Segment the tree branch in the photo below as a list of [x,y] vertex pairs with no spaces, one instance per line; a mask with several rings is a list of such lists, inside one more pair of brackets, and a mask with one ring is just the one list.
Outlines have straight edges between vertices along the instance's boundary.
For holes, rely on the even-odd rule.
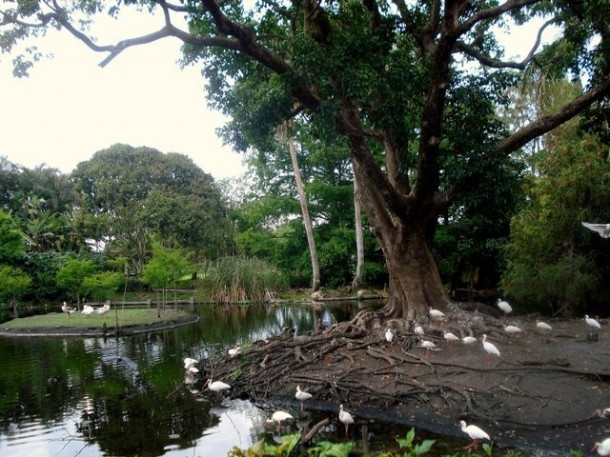
[[498,146],[504,153],[509,153],[518,149],[530,141],[546,133],[574,117],[594,103],[610,95],[610,80],[609,78],[591,89],[581,96],[567,103],[552,114],[543,116],[532,122],[512,135],[502,141]]
[[522,70],[526,68],[527,66],[533,59],[537,50],[540,46],[542,39],[542,34],[547,27],[553,24],[556,20],[549,20],[542,25],[538,31],[536,40],[529,53],[521,62],[503,61],[497,60],[490,57],[472,46],[459,41],[456,44],[456,50],[464,52],[477,60],[483,65],[494,68],[512,68]]

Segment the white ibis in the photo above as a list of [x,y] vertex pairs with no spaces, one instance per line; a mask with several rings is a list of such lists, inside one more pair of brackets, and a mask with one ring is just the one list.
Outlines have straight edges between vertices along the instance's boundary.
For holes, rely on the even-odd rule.
[[296,389],[295,398],[300,402],[301,406],[301,411],[305,410],[304,409],[304,402],[312,398],[312,394],[308,392],[301,390],[300,386],[298,385],[297,384]]
[[462,338],[462,342],[467,345],[471,345],[475,343],[477,340],[477,338],[472,336],[466,336]]
[[107,313],[110,309],[110,305],[109,303],[106,303],[102,306],[94,309],[97,314],[103,314]]
[[414,327],[413,332],[417,335],[424,335],[424,330],[421,326],[417,325],[419,326]]
[[235,347],[228,350],[228,353],[231,358],[235,358],[239,355],[241,354],[241,348],[237,347]]
[[197,359],[196,359],[188,357],[184,358],[184,366],[185,370],[188,370],[193,367],[199,363]]
[[512,312],[512,308],[508,302],[504,300],[500,299],[497,300],[497,305],[499,309],[503,312],[505,316],[511,313]]
[[344,425],[345,426],[346,438],[348,437],[348,429],[349,425],[354,423],[354,420],[352,416],[349,412],[345,411],[343,405],[341,404],[339,408],[339,419]]
[[598,233],[602,238],[610,238],[610,223],[592,223],[582,222],[582,225],[587,228],[593,231]]
[[92,306],[88,305],[83,305],[83,308],[81,312],[83,314],[86,316],[88,316],[94,313],[95,311],[95,310]]
[[536,328],[543,331],[551,331],[552,329],[552,327],[550,325],[545,322],[541,321],[537,321],[536,324]]
[[471,444],[462,449],[467,450],[478,445],[478,442],[483,439],[490,440],[490,436],[483,430],[479,427],[473,424],[467,425],[465,421],[460,420],[458,424],[463,432],[467,434],[472,440]]
[[281,425],[283,421],[293,419],[293,416],[288,413],[284,411],[278,410],[273,413],[271,418],[271,422],[276,422],[278,425],[278,433],[281,433]]
[[455,341],[459,341],[459,339],[456,335],[451,332],[444,332],[443,337],[446,341],[448,341],[450,347]]
[[428,358],[429,354],[429,350],[433,348],[436,348],[436,344],[434,342],[427,340],[419,340],[417,344],[418,346],[426,349],[425,359],[426,358]]
[[385,338],[388,343],[392,343],[394,338],[394,334],[391,328],[388,327],[385,333]]
[[595,319],[593,318],[591,318],[587,315],[585,315],[585,321],[587,325],[593,328],[600,329],[601,327],[600,323]]
[[230,385],[220,381],[216,381],[212,382],[212,379],[208,379],[206,382],[205,387],[206,387],[210,390],[215,392],[219,395],[220,395],[226,390],[230,388]]
[[504,326],[504,331],[510,336],[516,335],[522,333],[521,327],[520,329],[519,327],[512,325],[506,325],[508,326]]
[[430,308],[429,311],[429,315],[431,319],[442,319],[445,315],[442,311],[438,310],[439,309]]
[[68,306],[66,302],[64,300],[62,308],[62,312],[66,313],[70,316],[72,314],[77,310],[73,307]]
[[610,438],[607,438],[600,442],[596,442],[591,450],[591,454],[592,453],[596,452],[599,456],[603,457],[610,456]]
[[491,365],[492,358],[492,354],[498,357],[500,357],[500,352],[496,346],[494,344],[487,341],[487,335],[483,333],[482,340],[484,350],[488,353],[488,364]]

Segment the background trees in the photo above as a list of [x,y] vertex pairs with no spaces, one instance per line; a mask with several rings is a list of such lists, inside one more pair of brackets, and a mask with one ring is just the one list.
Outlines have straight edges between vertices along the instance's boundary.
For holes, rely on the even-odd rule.
[[[508,0],[500,4],[491,1],[351,2],[262,2],[255,5],[207,0],[180,6],[151,0],[139,5],[162,8],[166,23],[159,32],[105,46],[92,42],[83,32],[74,35],[95,50],[107,53],[101,65],[106,65],[127,48],[171,35],[184,41],[185,61],[201,65],[207,78],[210,104],[231,117],[223,136],[239,150],[255,149],[257,153],[277,155],[276,127],[290,120],[290,135],[308,156],[324,149],[324,155],[342,154],[342,165],[351,166],[360,188],[358,197],[366,213],[370,230],[383,253],[391,290],[386,314],[411,319],[448,301],[433,252],[449,251],[445,245],[434,251],[434,239],[459,240],[462,254],[446,264],[466,270],[465,284],[493,283],[500,269],[490,263],[506,235],[511,207],[517,201],[518,165],[510,154],[590,108],[588,131],[603,132],[609,91],[608,11],[600,0],[561,3],[538,0]],[[583,93],[573,93],[550,110],[536,112],[522,124],[498,122],[499,107],[509,107],[508,92],[523,75],[534,75],[541,81],[548,77],[582,79]],[[115,214],[103,210],[104,201],[98,200],[98,216],[109,213],[115,222],[112,244],[134,259],[133,270],[140,271],[148,248],[144,243],[155,221],[145,221],[144,189],[127,184],[110,198],[128,197],[128,201],[116,201]],[[40,26],[59,25],[74,33],[77,20],[98,10],[80,2],[47,5],[18,2],[22,10],[6,7],[3,25],[9,46],[33,33],[32,20],[40,20]],[[538,18],[541,32],[552,23],[558,31],[549,43],[532,37],[530,53],[521,61],[506,60],[498,32],[509,23],[522,24]],[[171,21],[174,12],[187,16],[188,30],[179,30]],[[91,196],[104,190],[87,187],[86,178],[96,170],[89,170],[79,178]],[[16,59],[20,71],[27,69],[28,61]],[[478,218],[483,207],[490,217]],[[113,14],[126,5],[112,5]],[[128,179],[140,183],[137,172]],[[175,242],[179,235],[164,234]],[[104,2],[94,2],[101,12]]]

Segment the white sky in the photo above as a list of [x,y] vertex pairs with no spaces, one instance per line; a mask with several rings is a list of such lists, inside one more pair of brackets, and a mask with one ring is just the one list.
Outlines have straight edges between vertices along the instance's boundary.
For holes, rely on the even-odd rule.
[[[66,173],[71,172],[79,162],[89,160],[94,153],[117,143],[155,148],[164,153],[175,152],[187,155],[203,170],[218,179],[240,176],[243,170],[240,156],[222,145],[214,130],[224,123],[223,116],[206,108],[203,78],[198,68],[190,67],[181,70],[176,62],[180,56],[180,41],[171,38],[126,50],[103,69],[97,66],[107,54],[96,53],[67,33],[55,33],[38,42],[40,49],[54,54],[54,58],[40,62],[31,70],[29,78],[17,79],[12,76],[11,55],[0,55],[0,154],[12,162],[31,168],[43,163]],[[158,20],[143,27],[146,33],[162,25]],[[132,29],[121,38],[135,35]],[[99,40],[101,45],[113,43]]]
[[[96,53],[67,33],[54,33],[37,43],[43,51],[53,53],[55,57],[36,64],[27,79],[17,79],[12,76],[11,56],[0,54],[0,156],[5,156],[12,162],[31,168],[43,164],[70,173],[79,162],[89,160],[94,153],[117,143],[153,147],[164,153],[176,152],[188,155],[198,166],[218,179],[239,176],[244,170],[240,157],[228,147],[224,148],[214,132],[223,122],[223,116],[206,108],[203,77],[195,66],[181,70],[176,62],[180,55],[180,41],[171,38],[126,50],[103,69],[97,65],[107,54]],[[161,18],[137,14],[125,17],[130,21],[128,32],[121,31],[116,23],[102,25],[97,32],[108,37],[99,40],[99,44],[110,44],[119,39],[153,31],[161,26]],[[528,52],[532,37],[531,33],[513,33],[508,42],[521,55]]]

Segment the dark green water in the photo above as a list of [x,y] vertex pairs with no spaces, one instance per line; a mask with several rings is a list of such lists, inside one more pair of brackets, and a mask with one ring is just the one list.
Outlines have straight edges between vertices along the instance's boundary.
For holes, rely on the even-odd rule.
[[[181,328],[145,335],[117,338],[0,338],[0,455],[4,457],[149,456],[225,456],[233,446],[248,447],[265,432],[264,421],[268,414],[245,401],[220,400],[202,388],[202,381],[191,385],[185,383],[183,363],[185,357],[203,359],[215,353],[246,342],[274,335],[295,324],[304,331],[313,328],[317,321],[327,325],[350,318],[357,310],[357,304],[332,304],[316,312],[310,307],[288,306],[200,306],[193,311],[201,317],[198,323]],[[295,422],[293,432],[298,430]]]

